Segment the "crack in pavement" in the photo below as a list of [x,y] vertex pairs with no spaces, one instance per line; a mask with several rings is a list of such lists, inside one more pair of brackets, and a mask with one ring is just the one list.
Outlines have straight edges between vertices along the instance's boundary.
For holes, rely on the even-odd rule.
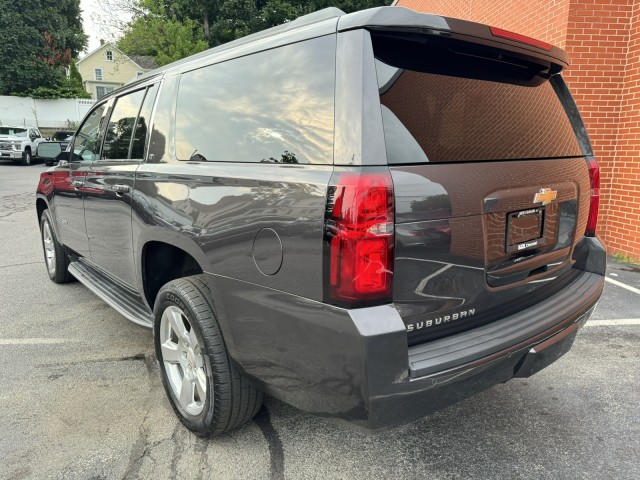
[[149,444],[149,430],[146,425],[153,405],[152,400],[156,397],[150,393],[154,390],[151,380],[155,376],[153,370],[153,355],[136,354],[130,357],[121,358],[120,360],[140,360],[144,361],[145,366],[150,384],[150,389],[149,394],[145,396],[146,410],[141,423],[138,429],[138,437],[131,448],[128,463],[123,476],[124,479],[135,479],[139,478],[139,473],[143,465],[145,458],[149,458],[155,466],[155,460],[149,455],[153,448],[169,440],[167,438]]
[[43,264],[45,260],[41,260],[43,261],[29,262],[21,263],[5,265],[0,265],[0,269],[5,268],[19,266],[32,265],[39,264]]
[[35,199],[36,197],[35,193],[22,193],[20,194],[0,196],[0,219],[5,218],[15,213],[35,209]]
[[283,446],[279,435],[272,424],[267,406],[264,404],[254,418],[254,421],[260,429],[268,444],[270,455],[270,461],[271,465],[270,470],[272,480],[284,480],[284,471],[285,467]]

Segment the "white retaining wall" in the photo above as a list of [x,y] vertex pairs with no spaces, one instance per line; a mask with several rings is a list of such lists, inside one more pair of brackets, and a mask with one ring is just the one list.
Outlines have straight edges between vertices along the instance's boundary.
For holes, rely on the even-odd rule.
[[28,97],[6,96],[0,96],[0,125],[15,125],[36,126],[40,128],[66,128],[69,122],[79,122],[96,101],[88,99],[57,99],[53,100],[35,99]]

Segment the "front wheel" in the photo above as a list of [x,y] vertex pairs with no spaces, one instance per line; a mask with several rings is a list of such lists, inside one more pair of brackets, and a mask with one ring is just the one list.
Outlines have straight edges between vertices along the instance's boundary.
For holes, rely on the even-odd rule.
[[61,244],[58,241],[52,226],[49,210],[45,210],[42,214],[40,224],[42,244],[47,272],[50,279],[56,283],[65,283],[73,280],[73,276],[68,271],[69,259]]
[[30,150],[26,150],[23,154],[22,164],[26,166],[27,166],[31,165],[32,161],[32,158]]
[[246,378],[230,361],[210,298],[210,293],[203,274],[172,281],[162,287],[156,299],[154,311],[154,345],[164,387],[174,410],[179,419],[188,429],[201,436],[215,436],[236,428],[250,420],[260,408],[263,398],[263,392]]

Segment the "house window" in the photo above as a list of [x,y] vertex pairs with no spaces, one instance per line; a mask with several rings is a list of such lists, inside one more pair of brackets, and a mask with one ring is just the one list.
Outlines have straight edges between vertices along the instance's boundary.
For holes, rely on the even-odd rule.
[[114,61],[113,60],[113,51],[109,50],[107,50],[106,53],[106,60],[110,62]]
[[95,80],[98,81],[102,81],[103,79],[103,72],[101,68],[95,68],[94,70]]
[[96,96],[98,100],[111,92],[115,90],[115,87],[103,86],[97,86],[95,87],[96,91]]

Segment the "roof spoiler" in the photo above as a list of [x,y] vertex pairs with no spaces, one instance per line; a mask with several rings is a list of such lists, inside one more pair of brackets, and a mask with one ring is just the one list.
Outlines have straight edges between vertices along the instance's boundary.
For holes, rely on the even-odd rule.
[[403,7],[378,7],[348,14],[340,17],[338,23],[338,32],[362,28],[370,30],[422,33],[428,35],[445,36],[472,43],[500,49],[553,64],[552,73],[557,73],[569,65],[568,55],[562,49],[528,37],[478,23],[436,15],[419,13]]

